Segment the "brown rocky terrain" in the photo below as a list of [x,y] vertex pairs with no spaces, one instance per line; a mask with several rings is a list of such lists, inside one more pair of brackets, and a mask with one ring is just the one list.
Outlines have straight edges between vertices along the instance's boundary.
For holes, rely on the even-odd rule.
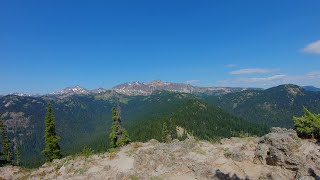
[[87,156],[70,156],[44,165],[37,169],[27,169],[9,166],[0,168],[0,179],[99,179],[175,179],[179,180],[204,179],[298,179],[303,180],[320,178],[320,146],[311,141],[298,139],[295,131],[278,128],[273,128],[270,133],[260,138],[251,137],[245,138],[237,138],[223,139],[219,142],[214,143],[189,139],[182,141],[175,140],[170,143],[160,143],[155,140],[152,140],[146,143],[132,143],[114,152],[109,152]]

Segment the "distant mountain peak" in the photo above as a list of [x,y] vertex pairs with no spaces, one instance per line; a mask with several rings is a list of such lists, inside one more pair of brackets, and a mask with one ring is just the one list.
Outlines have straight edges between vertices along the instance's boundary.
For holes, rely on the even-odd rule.
[[108,91],[108,89],[100,88],[92,90],[89,92],[96,94],[104,93],[104,92]]
[[266,91],[272,91],[281,92],[279,91],[286,92],[288,94],[293,96],[302,95],[304,94],[304,90],[303,87],[293,84],[284,84],[282,85],[281,85],[267,89]]
[[163,83],[163,81],[159,79],[155,80],[150,81],[150,83]]
[[145,83],[146,84],[161,84],[166,83],[164,81],[160,80],[153,80]]
[[272,87],[266,90],[279,89],[287,89],[292,88],[301,89],[303,88],[299,86],[294,84],[284,84],[280,85],[277,86],[273,87]]
[[70,91],[75,92],[79,92],[88,91],[86,89],[78,85],[72,87],[68,87],[66,88],[62,91]]
[[23,97],[28,97],[33,96],[28,94],[15,92],[16,93],[12,93],[8,94],[11,95]]
[[60,91],[55,91],[57,92],[50,93],[50,95],[66,95],[81,94],[88,94],[90,91],[78,85],[71,87],[67,87],[64,89]]
[[244,89],[245,88],[239,88],[217,87],[203,87],[193,86],[189,84],[180,83],[166,82],[159,80],[152,80],[154,81],[146,82],[138,82],[140,81],[133,82],[129,82],[118,85],[112,88],[115,92],[127,95],[149,95],[153,93],[154,91],[163,90],[176,92],[191,93],[198,93],[219,94],[224,94],[236,91],[240,91]]

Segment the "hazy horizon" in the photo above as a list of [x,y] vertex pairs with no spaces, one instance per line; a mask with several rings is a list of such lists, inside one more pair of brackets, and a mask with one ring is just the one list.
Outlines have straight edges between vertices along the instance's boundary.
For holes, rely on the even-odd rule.
[[311,86],[320,87],[320,13],[318,9],[320,2],[315,0],[307,1],[258,1],[250,0],[245,3],[240,1],[142,1],[138,3],[131,1],[112,2],[96,1],[79,1],[75,2],[59,1],[4,1],[0,3],[0,61],[1,65],[0,78],[0,94],[7,94],[17,92],[32,94],[38,93],[43,94],[60,90],[66,87],[77,85],[90,89],[103,88],[109,88],[122,83],[136,81],[146,82],[157,79],[168,82],[176,82],[187,83],[198,86],[251,87],[267,88],[283,84],[296,84],[302,86]]

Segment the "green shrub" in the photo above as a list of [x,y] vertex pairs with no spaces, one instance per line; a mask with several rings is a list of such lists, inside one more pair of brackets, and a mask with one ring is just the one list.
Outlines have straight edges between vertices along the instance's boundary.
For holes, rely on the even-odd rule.
[[315,138],[319,139],[320,137],[320,132],[319,134],[320,128],[320,114],[315,114],[309,111],[308,109],[304,108],[304,115],[300,117],[293,117],[294,125],[295,129],[300,137],[307,138]]
[[85,146],[82,151],[81,153],[82,155],[83,156],[87,158],[94,153],[94,149],[93,151],[90,147],[86,146]]

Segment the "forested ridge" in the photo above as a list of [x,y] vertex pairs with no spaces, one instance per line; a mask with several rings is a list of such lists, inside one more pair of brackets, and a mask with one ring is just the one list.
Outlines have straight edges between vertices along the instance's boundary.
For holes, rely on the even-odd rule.
[[294,85],[286,85],[264,90],[249,90],[221,95],[204,95],[164,91],[156,91],[147,96],[129,96],[116,93],[112,91],[107,91],[97,94],[74,95],[68,96],[56,96],[24,97],[12,95],[0,97],[0,112],[1,120],[9,126],[8,136],[18,144],[21,152],[21,164],[30,167],[40,166],[44,161],[44,157],[41,152],[44,148],[44,119],[48,102],[51,101],[55,117],[57,134],[61,137],[60,145],[62,155],[68,155],[80,152],[85,147],[91,147],[95,152],[104,151],[110,147],[109,137],[112,120],[111,108],[115,106],[121,107],[123,123],[129,134],[132,141],[147,141],[153,138],[161,141],[164,121],[172,138],[178,138],[177,126],[182,128],[185,132],[199,139],[212,140],[234,136],[259,136],[267,132],[269,127],[276,125],[283,127],[293,127],[292,117],[302,115],[303,106],[314,112],[320,112],[320,97],[319,92],[306,91]]
[[216,105],[220,107],[237,116],[254,123],[263,124],[271,127],[272,126],[286,127],[288,128],[293,127],[292,116],[301,116],[303,113],[303,106],[314,112],[320,112],[320,92],[314,91],[308,91],[301,87],[296,85],[289,84],[287,85],[282,85],[264,90],[248,90],[217,96],[213,96],[203,95],[202,98],[209,103]]

